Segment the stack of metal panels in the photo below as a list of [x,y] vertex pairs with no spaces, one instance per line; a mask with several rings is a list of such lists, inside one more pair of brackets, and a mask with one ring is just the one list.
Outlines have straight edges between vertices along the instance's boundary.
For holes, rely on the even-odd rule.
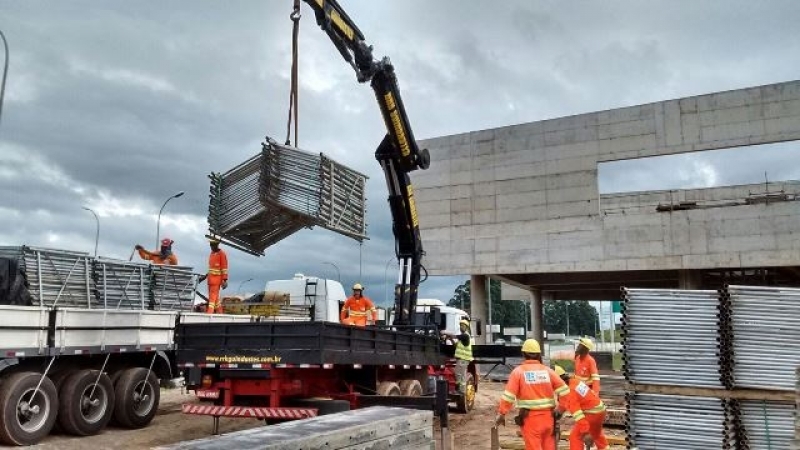
[[733,361],[732,368],[734,387],[791,390],[795,388],[795,369],[800,366],[800,352],[788,350],[788,346],[796,345],[800,340],[800,289],[768,287],[740,286],[729,286],[722,294],[730,301],[732,336],[732,347]]
[[688,450],[734,449],[736,444],[735,434],[728,421],[728,405],[726,401],[716,398],[664,395],[637,393],[627,395],[628,407],[628,416],[626,430],[630,445],[642,450],[666,448]]
[[94,283],[94,292],[97,299],[98,307],[109,309],[146,309],[148,305],[149,265],[145,264],[123,261],[100,259],[94,259],[92,266],[92,276]]
[[223,174],[210,174],[211,183],[208,221],[210,234],[218,236],[229,245],[254,254],[262,254],[267,247],[304,228],[320,226],[359,240],[366,238],[366,207],[365,188],[366,176],[336,162],[323,154],[316,154],[279,144],[268,138],[259,154]]
[[[627,380],[634,383],[719,388],[725,388],[720,364],[723,342],[728,336],[720,329],[721,311],[718,291],[697,291],[658,289],[624,289],[622,325],[623,333],[623,373]],[[687,376],[686,370],[691,371],[691,376]]]
[[193,273],[191,267],[155,265],[150,265],[149,269],[150,279],[150,289],[148,293],[148,300],[147,309],[156,310],[182,310],[191,309],[194,301],[197,284],[197,275]]
[[63,250],[23,246],[15,247],[0,247],[0,257],[15,259],[26,272],[30,287],[30,292],[34,299],[35,305],[47,307],[72,307],[87,308],[98,307],[93,301],[93,296],[91,292],[90,267],[91,258],[87,253]]
[[795,405],[787,403],[747,400],[732,401],[742,431],[740,435],[741,449],[752,450],[788,449],[792,443],[794,434]]

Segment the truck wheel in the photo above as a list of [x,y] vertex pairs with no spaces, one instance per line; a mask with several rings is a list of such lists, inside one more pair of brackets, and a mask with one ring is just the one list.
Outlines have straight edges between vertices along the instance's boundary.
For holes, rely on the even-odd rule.
[[[35,372],[22,372],[11,375],[3,381],[0,390],[0,406],[4,420],[0,421],[0,441],[12,445],[33,445],[49,434],[55,423],[58,407],[58,394],[51,380]],[[36,389],[41,379],[38,391]]]
[[388,381],[384,381],[379,383],[376,391],[376,395],[383,396],[400,396],[402,393],[400,388],[397,383]]
[[318,409],[318,416],[342,412],[350,410],[350,402],[346,400],[331,400],[309,399],[302,399],[291,402],[292,406],[306,408],[314,408]]
[[410,380],[406,379],[401,381],[399,385],[401,392],[403,396],[414,397],[418,397],[422,395],[423,391],[421,383],[417,380]]
[[116,403],[114,410],[115,421],[123,427],[132,428],[141,428],[147,426],[156,414],[160,398],[160,391],[158,379],[154,373],[150,372],[148,377],[148,370],[140,367],[125,369],[117,381],[115,389]]
[[466,392],[457,396],[456,403],[457,412],[465,414],[472,410],[474,407],[476,392],[474,375],[468,372],[466,380]]
[[64,380],[59,396],[60,404],[58,416],[58,422],[62,430],[70,434],[81,436],[94,435],[103,430],[108,423],[114,411],[114,389],[110,378],[105,373],[101,374],[96,370],[81,370]]

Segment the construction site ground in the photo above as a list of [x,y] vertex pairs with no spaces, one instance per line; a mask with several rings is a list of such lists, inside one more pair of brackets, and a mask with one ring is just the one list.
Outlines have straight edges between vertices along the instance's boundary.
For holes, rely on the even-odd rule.
[[[181,404],[197,401],[193,396],[178,389],[162,389],[161,406],[158,414],[147,428],[136,430],[130,430],[110,426],[100,435],[85,437],[78,437],[54,433],[35,447],[45,449],[81,450],[90,449],[140,449],[180,442],[210,436],[212,429],[212,421],[211,417],[186,415],[181,413]],[[486,381],[481,384],[477,397],[475,409],[469,414],[465,415],[453,413],[449,416],[456,449],[490,449],[490,432],[497,401],[503,389],[503,381]],[[220,427],[222,433],[262,426],[263,422],[255,419],[221,418]],[[509,419],[509,425],[500,429],[501,441],[520,441],[515,435],[516,428]],[[606,434],[616,436],[625,436],[621,430],[609,429]],[[565,441],[561,441],[561,448],[568,448]],[[622,449],[624,446],[610,447]]]

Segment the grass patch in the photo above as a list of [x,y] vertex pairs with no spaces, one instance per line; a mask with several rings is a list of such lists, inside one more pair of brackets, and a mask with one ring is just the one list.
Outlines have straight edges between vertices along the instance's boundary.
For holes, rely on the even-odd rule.
[[622,353],[620,352],[616,352],[612,354],[612,368],[613,370],[618,372],[622,371],[623,362],[622,357]]

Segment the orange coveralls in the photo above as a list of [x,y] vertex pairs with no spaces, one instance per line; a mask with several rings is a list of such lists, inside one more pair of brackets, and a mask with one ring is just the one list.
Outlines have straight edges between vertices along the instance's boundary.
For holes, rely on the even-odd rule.
[[160,252],[151,252],[144,249],[139,249],[138,252],[140,256],[143,260],[150,260],[153,264],[160,265],[178,265],[178,259],[176,255],[172,253],[163,260]]
[[600,377],[595,359],[590,355],[588,354],[582,357],[576,356],[574,361],[575,373],[574,378],[590,387],[598,396],[600,392]]
[[217,251],[212,251],[209,256],[209,267],[207,277],[209,296],[209,301],[206,312],[209,314],[215,313],[223,313],[223,307],[220,301],[219,296],[221,285],[228,280],[228,263],[226,254],[221,248]]
[[570,411],[575,423],[570,434],[569,445],[569,450],[585,450],[582,436],[586,433],[590,434],[598,450],[605,450],[609,447],[602,428],[604,422],[606,407],[597,394],[582,381],[572,378],[569,384],[569,393],[558,401],[562,410]]
[[553,410],[556,406],[555,396],[563,396],[568,394],[569,388],[554,371],[538,361],[532,360],[526,360],[512,371],[498,406],[497,412],[504,415],[508,413],[514,405],[521,409],[528,409],[529,413],[522,426],[522,433],[526,450],[551,450],[555,447]]
[[362,295],[359,299],[353,296],[347,298],[340,313],[340,321],[343,323],[348,323],[358,326],[367,326],[368,313],[372,315],[372,323],[376,322],[378,317],[376,308],[374,304],[369,298]]

